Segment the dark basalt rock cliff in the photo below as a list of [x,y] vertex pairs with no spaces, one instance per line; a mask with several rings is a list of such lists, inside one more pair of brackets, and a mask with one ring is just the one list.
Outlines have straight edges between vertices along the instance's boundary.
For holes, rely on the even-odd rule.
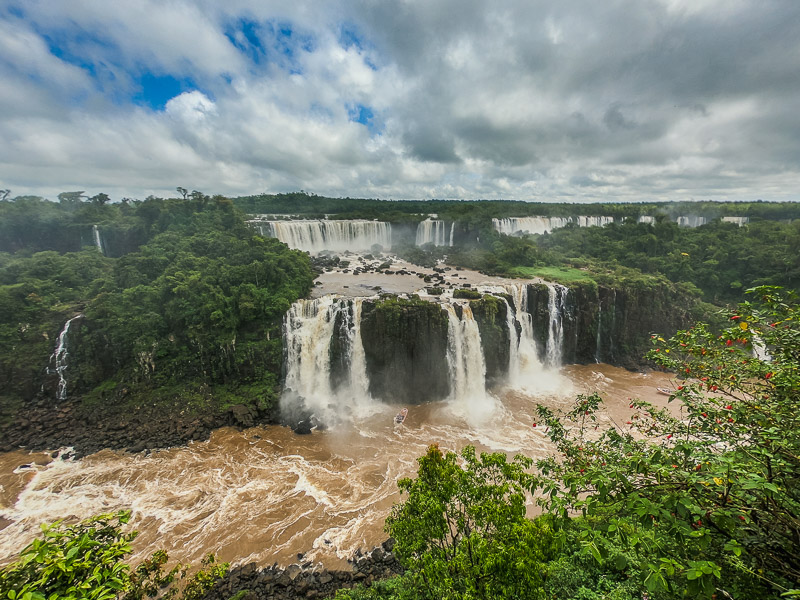
[[[612,287],[589,282],[567,286],[562,308],[562,322],[564,334],[563,364],[602,362],[631,369],[638,369],[645,365],[644,355],[649,349],[649,335],[656,332],[668,336],[673,335],[677,330],[689,327],[693,323],[692,310],[695,300],[667,287],[642,287],[632,286]],[[530,284],[528,290],[528,308],[532,317],[539,354],[543,354],[549,330],[549,287],[543,284]]]
[[481,335],[481,340],[486,368],[486,380],[488,385],[493,385],[501,382],[508,372],[510,357],[510,334],[506,320],[508,307],[501,297],[487,295],[479,300],[470,301],[470,306]]
[[[55,400],[58,377],[40,365],[24,377],[30,398],[20,405],[0,406],[0,452],[23,446],[33,449],[73,446],[80,455],[103,448],[127,448],[133,451],[168,446],[208,437],[210,430],[223,425],[246,427],[253,424],[281,422],[276,401],[233,409],[211,397],[208,389],[176,390],[157,404],[141,402],[131,409],[124,384],[91,393],[97,397],[91,402],[82,402],[81,395],[90,388],[89,383],[113,372],[114,364],[106,364],[102,348],[93,348],[84,340],[84,331],[92,326],[90,318],[81,318],[71,327],[67,403]],[[643,368],[652,332],[667,336],[692,324],[697,305],[695,297],[675,287],[626,284],[613,287],[588,281],[555,288],[563,336],[563,364],[599,362],[635,369]],[[450,393],[450,373],[447,359],[448,315],[440,303],[392,297],[362,301],[360,329],[372,397],[388,403],[416,404],[445,399]],[[486,295],[469,303],[481,334],[488,386],[501,385],[510,365],[510,340],[506,312],[514,301],[509,297]],[[334,388],[347,384],[350,376],[350,340],[354,334],[355,309],[351,300],[346,310],[338,312],[330,347],[331,382]],[[544,356],[550,328],[550,288],[544,284],[529,284],[527,300],[539,356]],[[187,393],[207,408],[183,413]],[[61,325],[53,323],[53,334],[44,343],[51,347]],[[457,316],[462,317],[461,305],[454,305]]]
[[369,391],[374,397],[384,401],[417,404],[441,399],[447,396],[450,389],[448,365],[446,360],[448,320],[445,311],[439,304],[420,301],[390,298],[374,303],[365,303],[362,309],[361,334],[370,382]]

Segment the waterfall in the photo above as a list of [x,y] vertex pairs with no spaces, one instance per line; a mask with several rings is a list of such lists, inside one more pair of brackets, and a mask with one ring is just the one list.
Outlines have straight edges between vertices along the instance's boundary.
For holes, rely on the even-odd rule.
[[369,399],[369,380],[367,374],[366,360],[363,343],[361,336],[361,316],[364,297],[352,298],[352,310],[343,311],[348,343],[347,350],[347,355],[349,359],[350,368],[348,372],[349,382],[349,388],[348,393],[355,399]]
[[733,216],[729,216],[727,217],[722,217],[721,221],[724,222],[733,223],[741,227],[749,223],[749,217]]
[[[514,301],[515,309],[514,317],[519,326],[520,332],[518,337],[517,356],[517,363],[509,366],[509,380],[512,385],[524,385],[524,376],[541,372],[543,366],[537,351],[537,347],[534,335],[533,319],[528,310],[528,284],[510,284],[505,287],[505,291],[511,295]],[[516,340],[516,326],[513,335]]]
[[[445,222],[441,220],[426,219],[418,224],[416,235],[416,245],[419,246],[426,244],[433,244],[437,246],[447,246]],[[452,245],[452,226],[451,229],[451,236],[450,245]]]
[[50,374],[57,373],[59,380],[56,399],[62,401],[67,399],[67,381],[65,376],[65,372],[67,368],[68,348],[67,343],[69,330],[73,321],[83,317],[82,313],[68,320],[67,320],[58,337],[56,347],[50,358],[49,364],[53,365],[52,369],[48,366],[47,372]]
[[677,217],[677,224],[680,226],[695,228],[706,224],[707,219],[704,217],[692,215],[690,216],[681,216]]
[[639,216],[637,220],[638,223],[650,224],[654,224],[656,219],[652,216]]
[[549,323],[548,337],[546,347],[546,365],[549,367],[557,367],[561,365],[563,354],[563,343],[564,339],[563,326],[563,315],[567,293],[567,287],[557,284],[550,284],[548,288],[549,297],[548,301]]
[[615,354],[615,346],[614,341],[616,329],[616,306],[617,292],[616,287],[613,291],[612,299],[611,314],[611,325],[608,336],[609,344],[612,355],[612,361]]
[[602,300],[598,293],[598,305],[596,341],[595,358],[596,363],[601,363],[600,347],[601,349],[601,336],[602,314]]
[[[341,408],[353,409],[370,404],[365,356],[360,333],[360,323],[363,298],[349,300],[329,295],[318,299],[310,300],[302,299],[292,304],[284,320],[284,329],[286,353],[286,369],[285,390],[281,402],[283,408],[300,408],[299,402],[318,419],[327,423],[334,422],[341,417]],[[334,336],[337,317],[341,318],[345,335],[345,354],[348,366],[347,381],[334,389],[331,380],[331,344]]]
[[455,222],[454,220],[451,224],[449,239],[449,245],[451,248],[454,244],[454,236]]
[[386,222],[363,220],[296,220],[286,221],[253,222],[261,234],[268,237],[275,237],[292,248],[314,253],[326,250],[342,252],[348,250],[369,250],[374,244],[378,244],[385,250],[391,249],[391,224]]
[[772,363],[772,357],[767,348],[766,345],[761,337],[754,333],[751,340],[752,346],[752,353],[755,358],[765,363]]
[[605,216],[550,217],[549,217],[536,216],[532,217],[514,217],[498,219],[492,219],[492,223],[495,230],[502,234],[511,235],[521,232],[527,234],[542,234],[547,233],[557,228],[563,227],[570,223],[574,223],[580,227],[601,226],[614,222],[614,217]]
[[99,250],[104,257],[106,255],[99,228],[96,224],[93,227],[93,237],[95,245]]
[[456,409],[460,409],[464,416],[471,421],[489,416],[494,408],[494,401],[485,391],[485,376],[486,370],[479,329],[468,302],[462,305],[462,316],[460,320],[454,306],[450,303],[443,305],[448,315],[448,336],[447,359],[450,376],[451,391],[449,400]]
[[601,227],[614,222],[614,218],[606,216],[579,216],[574,218],[579,227]]

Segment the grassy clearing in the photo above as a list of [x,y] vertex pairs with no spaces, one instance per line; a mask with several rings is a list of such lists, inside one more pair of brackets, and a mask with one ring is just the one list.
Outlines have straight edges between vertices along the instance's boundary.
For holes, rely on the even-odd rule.
[[593,280],[592,276],[588,273],[579,269],[550,266],[546,267],[525,267],[519,266],[511,269],[510,274],[517,277],[528,278],[538,277],[547,280],[567,283]]

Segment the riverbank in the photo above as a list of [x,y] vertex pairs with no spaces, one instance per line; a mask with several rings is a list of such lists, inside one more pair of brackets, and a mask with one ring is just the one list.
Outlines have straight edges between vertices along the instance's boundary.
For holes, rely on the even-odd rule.
[[23,448],[30,451],[49,451],[70,446],[75,456],[85,456],[104,449],[125,450],[132,453],[184,445],[191,441],[208,440],[213,430],[227,426],[242,428],[278,423],[277,409],[266,410],[250,405],[239,404],[226,407],[211,407],[205,413],[187,412],[179,402],[168,405],[164,403],[114,406],[86,406],[78,400],[65,400],[56,405],[51,399],[30,402],[11,420],[0,428],[0,453]]
[[260,569],[255,562],[235,567],[204,596],[204,600],[229,600],[234,597],[244,600],[294,600],[298,598],[325,598],[333,596],[336,591],[343,588],[351,588],[358,584],[369,586],[379,580],[402,574],[403,568],[391,552],[394,542],[390,539],[365,554],[359,550],[350,561],[353,569],[326,569],[307,561],[303,562],[302,555],[297,555],[300,562],[291,564],[284,568],[274,565]]
[[[139,453],[105,450],[79,458],[53,454],[58,446],[49,446],[46,453],[34,454],[18,450],[0,455],[0,522],[0,562],[12,559],[39,531],[39,524],[67,517],[77,519],[118,510],[133,510],[130,527],[141,533],[134,543],[132,561],[140,561],[162,547],[178,561],[197,563],[211,551],[224,562],[287,566],[297,561],[297,552],[306,552],[306,559],[329,569],[347,569],[346,559],[361,549],[374,547],[384,541],[383,523],[393,504],[401,499],[396,480],[416,474],[417,460],[432,442],[451,452],[472,444],[480,451],[500,451],[542,459],[553,451],[543,427],[535,427],[537,402],[556,409],[570,405],[576,394],[598,392],[607,400],[601,423],[624,425],[634,417],[629,398],[640,398],[666,406],[667,397],[657,393],[656,387],[671,387],[670,377],[662,373],[634,373],[606,365],[570,366],[531,378],[528,391],[505,389],[481,399],[478,407],[454,400],[412,406],[402,427],[393,424],[398,407],[376,402],[361,407],[331,429],[301,436],[280,425],[214,429],[209,439]],[[132,417],[131,423],[154,418],[154,413]],[[101,436],[84,442],[84,447],[103,443]],[[177,437],[191,423],[176,423]],[[69,413],[61,419],[75,420]]]

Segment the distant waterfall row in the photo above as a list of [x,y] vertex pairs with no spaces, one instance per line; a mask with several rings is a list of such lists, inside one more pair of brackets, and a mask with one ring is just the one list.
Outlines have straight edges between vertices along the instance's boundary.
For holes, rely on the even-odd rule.
[[321,220],[307,220],[252,222],[263,236],[276,238],[285,243],[291,248],[316,253],[326,250],[338,252],[368,250],[377,243],[385,250],[391,249],[392,235],[391,224],[379,221],[359,220]]
[[[359,298],[351,299],[330,295],[322,298],[296,301],[287,313],[284,323],[285,363],[285,392],[282,400],[284,411],[301,410],[326,423],[334,422],[347,412],[365,410],[377,400],[417,404],[424,399],[415,396],[412,387],[418,383],[441,391],[427,399],[447,401],[463,407],[468,414],[478,414],[492,401],[487,394],[487,352],[494,352],[481,337],[481,327],[469,301],[442,296],[439,303],[423,303],[419,310],[445,316],[441,350],[432,339],[440,332],[435,328],[413,330],[414,339],[398,339],[390,332],[381,335],[374,329],[388,326],[392,319],[373,319],[368,326],[362,327],[363,315],[374,310],[379,300]],[[523,388],[532,384],[545,370],[559,367],[563,361],[566,287],[550,283],[548,331],[535,331],[534,322],[528,310],[528,285],[511,285],[480,288],[507,310],[497,325],[506,329],[508,363],[503,365],[503,381],[511,386]],[[387,398],[375,380],[386,375],[370,366],[380,363],[384,369],[403,369],[406,378],[393,378],[392,398]],[[414,381],[431,362],[439,364],[438,370],[430,380]],[[388,352],[396,358],[397,351],[402,354],[392,365],[384,361]],[[381,338],[365,347],[367,336]],[[396,329],[408,332],[408,321]],[[413,309],[406,311],[403,318],[408,318]]]
[[614,222],[614,218],[605,216],[548,217],[540,216],[532,217],[514,217],[498,219],[492,219],[492,223],[495,230],[502,234],[511,235],[518,233],[535,234],[544,234],[558,228],[564,227],[572,222],[580,227],[601,226]]
[[421,246],[425,244],[432,244],[436,246],[454,246],[454,240],[455,222],[451,222],[448,235],[445,222],[441,220],[426,219],[420,222],[417,229],[415,242],[417,246]]
[[[536,216],[532,217],[515,217],[499,219],[492,219],[494,229],[500,233],[510,235],[522,233],[527,234],[544,234],[573,223],[580,227],[599,226],[604,226],[615,221],[614,217],[602,216],[551,217]],[[674,219],[679,226],[695,228],[706,224],[710,221],[705,217],[693,215],[679,216]],[[749,223],[749,217],[733,216],[721,217],[722,222],[732,223],[741,227]],[[653,224],[657,221],[655,217],[643,215],[637,218],[637,223]]]

